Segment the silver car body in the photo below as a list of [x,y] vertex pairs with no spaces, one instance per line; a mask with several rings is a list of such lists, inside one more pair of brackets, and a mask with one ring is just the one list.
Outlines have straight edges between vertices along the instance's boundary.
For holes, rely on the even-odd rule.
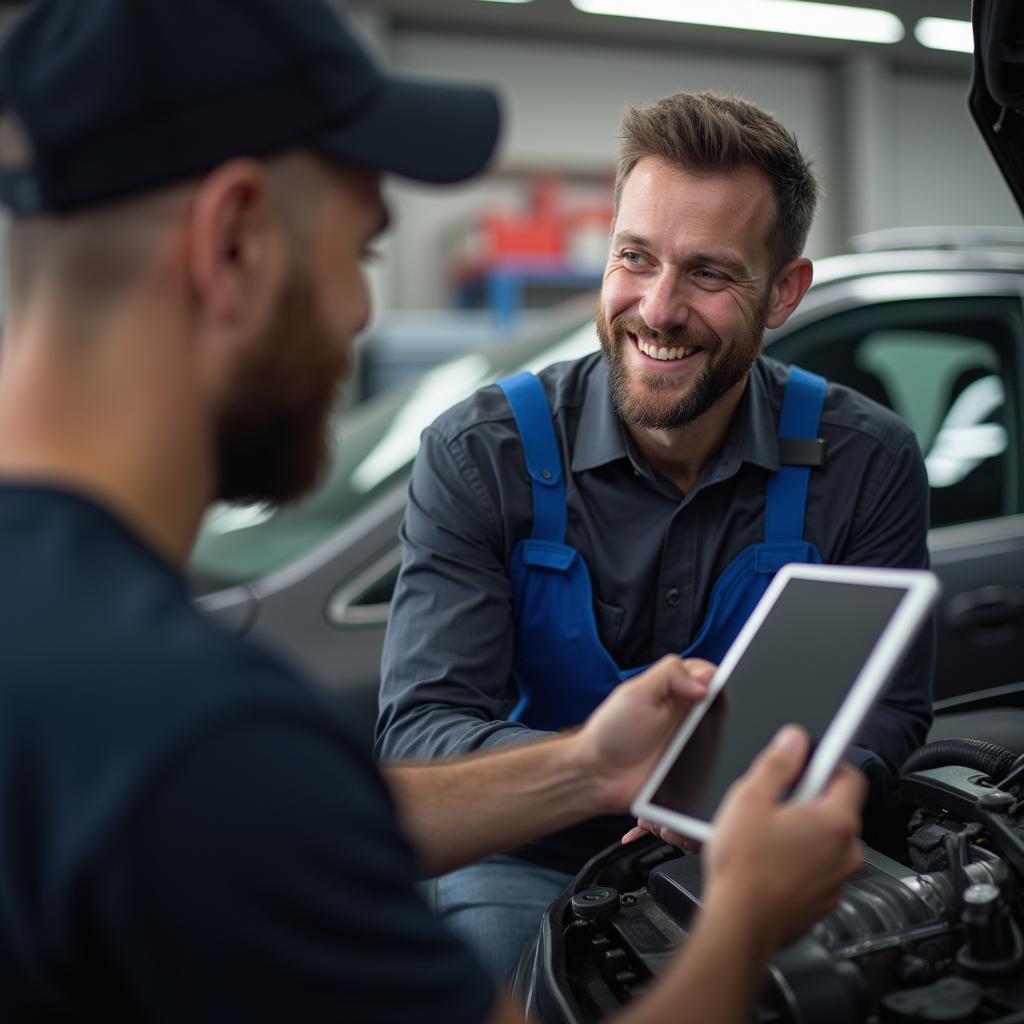
[[[1019,421],[1024,404],[1021,374],[1024,352],[1024,232],[1006,229],[921,229],[915,232],[885,232],[853,240],[858,251],[817,262],[814,285],[790,321],[767,338],[768,353],[854,387],[896,409],[916,431],[932,481],[933,524],[929,537],[933,565],[942,580],[936,698],[946,698],[1016,682],[1024,657],[1024,511]],[[200,606],[233,629],[249,632],[285,654],[331,690],[355,690],[365,697],[366,715],[371,717],[389,598],[400,560],[397,530],[403,512],[408,471],[422,430],[444,408],[497,377],[583,354],[597,347],[588,300],[566,310],[544,333],[499,347],[464,355],[433,369],[413,386],[378,397],[338,417],[339,455],[319,490],[291,510],[219,509],[209,516],[192,559]]]

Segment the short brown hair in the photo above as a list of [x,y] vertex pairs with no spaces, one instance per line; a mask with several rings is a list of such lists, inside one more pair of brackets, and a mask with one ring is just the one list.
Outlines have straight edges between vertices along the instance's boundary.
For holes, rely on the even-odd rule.
[[796,139],[772,114],[739,98],[706,92],[696,93],[678,92],[645,107],[628,107],[623,114],[614,197],[616,214],[625,182],[638,161],[647,156],[662,158],[694,174],[728,172],[748,167],[761,171],[770,180],[776,199],[776,212],[766,240],[774,271],[802,254],[821,191],[810,162],[800,151]]

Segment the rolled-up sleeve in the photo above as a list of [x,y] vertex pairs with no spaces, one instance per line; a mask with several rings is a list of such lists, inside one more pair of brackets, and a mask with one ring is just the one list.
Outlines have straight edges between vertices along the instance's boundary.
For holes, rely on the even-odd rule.
[[522,741],[539,734],[506,718],[518,699],[512,672],[514,649],[514,616],[511,590],[503,555],[504,526],[482,477],[480,461],[470,457],[460,437],[445,437],[436,425],[425,432],[412,472],[407,510],[400,532],[404,558],[392,603],[383,657],[376,754],[379,759],[432,758]]

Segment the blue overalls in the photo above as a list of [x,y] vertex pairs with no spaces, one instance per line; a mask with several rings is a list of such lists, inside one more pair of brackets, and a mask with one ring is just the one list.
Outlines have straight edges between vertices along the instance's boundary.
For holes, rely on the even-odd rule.
[[[510,404],[523,442],[526,465],[532,482],[533,524],[531,537],[520,540],[514,551],[510,569],[516,615],[516,651],[513,672],[521,697],[510,718],[537,729],[556,730],[582,722],[616,685],[647,667],[620,669],[599,639],[593,610],[592,587],[587,566],[579,552],[565,543],[567,515],[564,475],[550,410],[541,382],[526,371],[498,382]],[[779,421],[781,465],[770,477],[766,488],[764,541],[744,548],[716,581],[699,635],[682,654],[719,662],[780,567],[790,562],[821,563],[817,547],[803,539],[805,506],[811,466],[823,463],[824,442],[816,440],[825,387],[824,378],[791,366]]]

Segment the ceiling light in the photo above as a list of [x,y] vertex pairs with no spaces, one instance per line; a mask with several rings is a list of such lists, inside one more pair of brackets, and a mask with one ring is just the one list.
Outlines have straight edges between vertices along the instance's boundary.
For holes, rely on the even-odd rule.
[[968,21],[931,17],[919,19],[914,29],[914,36],[920,44],[929,48],[969,53],[973,53],[974,45],[972,24]]
[[802,0],[675,0],[571,0],[576,8],[587,13],[669,21],[690,24],[889,44],[898,42],[905,34],[903,23],[897,16],[887,11],[828,3],[807,2]]

